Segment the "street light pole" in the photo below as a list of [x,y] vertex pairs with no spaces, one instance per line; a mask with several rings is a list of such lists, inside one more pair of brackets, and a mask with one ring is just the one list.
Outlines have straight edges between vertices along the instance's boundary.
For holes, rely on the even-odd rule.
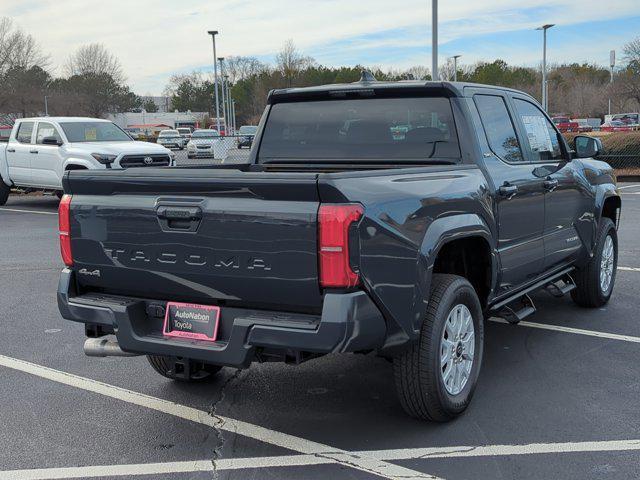
[[432,70],[432,80],[436,82],[439,78],[438,71],[438,0],[432,0]]
[[218,88],[217,62],[215,37],[218,33],[218,31],[207,31],[212,36],[213,48],[213,55],[214,77],[214,87],[215,95],[214,93],[215,101],[216,118],[217,128],[218,132],[220,132],[220,113],[219,109]]
[[611,115],[611,88],[613,84],[614,80],[614,70],[616,61],[615,56],[616,58],[616,54],[615,50],[611,50],[610,53],[610,87],[609,91],[608,108],[608,114]]
[[225,127],[225,135],[228,134],[228,126],[229,124],[227,112],[227,107],[226,90],[224,78],[224,57],[219,57],[218,59],[220,63],[220,75],[222,79],[221,85],[222,99],[222,111],[224,116],[225,122],[224,121]]
[[48,97],[46,96],[44,96],[45,115],[45,116],[49,116],[48,111]]
[[226,90],[227,106],[227,110],[229,117],[229,123],[231,127],[231,131],[233,132],[234,131],[234,127],[232,113],[232,103],[231,92],[229,84],[229,77],[228,75],[224,75],[224,82]]
[[548,109],[548,99],[547,76],[546,60],[547,44],[547,30],[556,24],[546,24],[536,29],[537,30],[543,30],[543,53],[542,76],[542,105],[544,110],[547,111]]
[[461,57],[461,55],[455,55],[451,58],[453,58],[454,64],[454,82],[457,82],[457,59]]
[[233,100],[231,101],[232,109],[232,117],[233,121],[234,135],[236,131],[236,115],[235,104],[235,100]]

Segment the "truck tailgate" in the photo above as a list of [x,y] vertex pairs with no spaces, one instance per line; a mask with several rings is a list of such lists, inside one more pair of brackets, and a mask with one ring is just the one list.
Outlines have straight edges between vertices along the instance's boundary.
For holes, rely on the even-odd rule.
[[285,307],[313,311],[322,307],[318,278],[316,218],[319,204],[316,175],[311,173],[248,173],[235,170],[173,169],[143,169],[146,171],[92,172],[74,172],[65,179],[65,191],[72,194],[71,213],[71,242],[77,279],[80,289],[141,296],[174,301],[281,308]]

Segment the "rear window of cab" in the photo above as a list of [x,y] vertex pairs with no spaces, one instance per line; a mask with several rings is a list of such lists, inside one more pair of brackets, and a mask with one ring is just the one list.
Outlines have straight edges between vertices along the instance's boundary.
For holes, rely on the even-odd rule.
[[435,158],[456,159],[461,155],[450,100],[442,97],[378,98],[307,101],[275,104],[271,107],[262,138],[259,153],[260,162],[266,163],[281,160],[291,162],[312,160],[333,162],[376,161],[395,160],[428,161]]

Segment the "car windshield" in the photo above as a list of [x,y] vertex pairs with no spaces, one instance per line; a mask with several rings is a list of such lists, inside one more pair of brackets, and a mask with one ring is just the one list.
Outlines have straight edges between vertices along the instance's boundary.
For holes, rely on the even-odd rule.
[[199,131],[195,131],[192,135],[192,138],[216,138],[220,136],[218,132],[215,130],[197,130]]
[[161,131],[159,135],[161,137],[175,137],[179,136],[179,132],[175,130],[164,130],[166,131]]
[[257,129],[257,126],[242,126],[241,128],[240,126],[239,133],[242,134],[248,134],[252,135],[256,133]]
[[60,124],[68,140],[73,143],[78,142],[102,142],[125,141],[131,141],[131,138],[121,129],[111,122],[64,122]]
[[279,103],[272,106],[264,131],[259,155],[263,162],[273,161],[300,162],[311,159],[326,161],[383,161],[402,159],[416,161],[438,158],[456,159],[460,157],[460,153],[450,100],[442,97],[418,97],[414,98],[376,98]]

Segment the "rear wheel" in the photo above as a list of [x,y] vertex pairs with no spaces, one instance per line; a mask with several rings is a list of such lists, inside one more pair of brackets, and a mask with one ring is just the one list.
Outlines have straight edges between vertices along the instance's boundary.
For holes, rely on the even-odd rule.
[[184,358],[180,358],[152,355],[148,355],[147,359],[154,370],[161,375],[169,379],[188,382],[197,382],[207,380],[211,378],[223,368],[219,366],[211,365]]
[[8,199],[11,189],[12,188],[5,184],[1,177],[0,178],[0,205],[5,205]]
[[476,292],[469,282],[463,277],[446,274],[434,274],[432,288],[426,315],[423,320],[419,340],[402,355],[394,359],[394,373],[397,393],[404,410],[410,415],[420,419],[439,422],[451,420],[462,413],[471,401],[480,370],[483,352],[483,314]]
[[571,293],[574,302],[582,307],[595,308],[605,305],[609,300],[613,290],[617,268],[618,248],[617,232],[611,219],[603,217],[599,223],[594,254],[587,264],[577,270],[574,276],[576,287]]

